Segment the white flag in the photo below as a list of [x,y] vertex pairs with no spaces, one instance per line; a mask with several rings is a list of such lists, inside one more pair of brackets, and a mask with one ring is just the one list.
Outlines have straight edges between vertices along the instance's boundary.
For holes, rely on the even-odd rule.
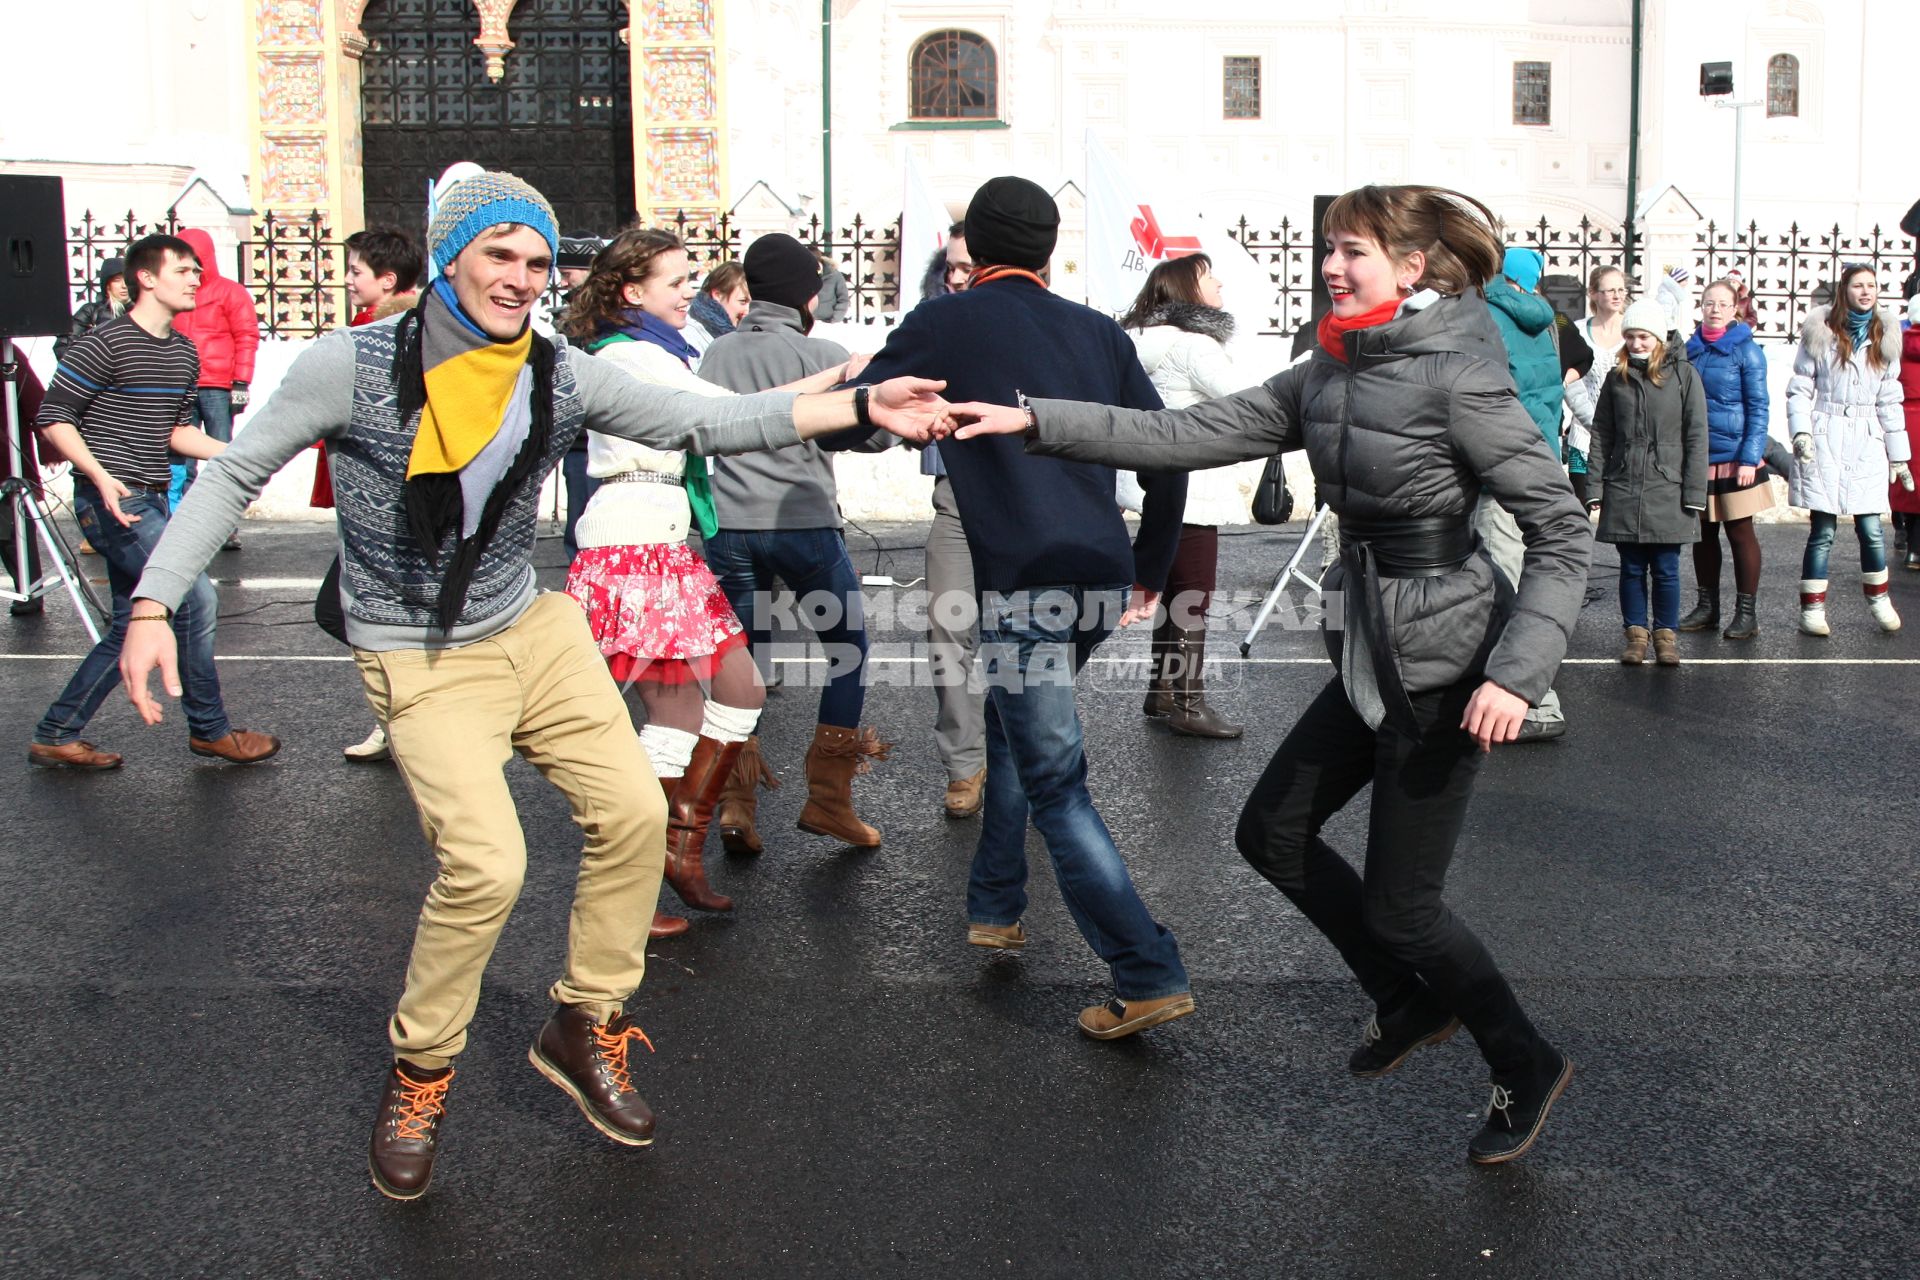
[[920,284],[928,264],[934,254],[943,250],[952,221],[944,203],[938,199],[912,154],[905,155],[901,232],[898,271],[901,311],[909,310],[920,301]]
[[1130,308],[1153,268],[1168,260],[1205,252],[1223,286],[1224,308],[1234,315],[1240,334],[1256,334],[1269,322],[1274,290],[1266,272],[1229,234],[1226,223],[1206,217],[1191,200],[1149,199],[1158,193],[1151,183],[1137,184],[1129,181],[1106,146],[1089,130],[1086,136],[1088,182],[1087,229],[1087,282],[1089,306],[1117,315]]

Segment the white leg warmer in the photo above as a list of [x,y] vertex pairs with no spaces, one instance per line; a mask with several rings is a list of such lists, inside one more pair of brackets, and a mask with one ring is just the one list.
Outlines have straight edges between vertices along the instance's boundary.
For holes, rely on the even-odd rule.
[[656,776],[660,778],[676,778],[684,776],[699,735],[648,722],[641,730],[639,736],[643,748],[648,754]]
[[701,734],[723,744],[744,742],[753,734],[761,713],[757,710],[747,710],[728,706],[709,699],[704,704]]

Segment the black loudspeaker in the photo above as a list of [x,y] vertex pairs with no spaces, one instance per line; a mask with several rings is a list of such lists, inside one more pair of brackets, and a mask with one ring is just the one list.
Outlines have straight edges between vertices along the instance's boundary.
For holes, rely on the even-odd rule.
[[1734,92],[1733,75],[1733,64],[1729,61],[1702,63],[1700,69],[1700,95],[1704,97],[1729,95]]
[[53,336],[67,333],[70,327],[63,183],[57,176],[0,175],[0,337]]

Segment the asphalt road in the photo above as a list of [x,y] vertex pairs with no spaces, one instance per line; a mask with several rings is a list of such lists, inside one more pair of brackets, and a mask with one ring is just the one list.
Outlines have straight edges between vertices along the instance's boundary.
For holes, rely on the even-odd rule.
[[[897,1276],[1913,1276],[1916,1266],[1920,909],[1913,772],[1920,635],[1878,636],[1842,573],[1829,642],[1793,633],[1798,528],[1767,528],[1763,635],[1745,646],[1689,635],[1679,671],[1622,670],[1608,549],[1560,686],[1573,729],[1560,743],[1501,750],[1483,773],[1449,893],[1580,1072],[1530,1157],[1491,1171],[1463,1159],[1486,1098],[1484,1069],[1465,1035],[1380,1082],[1354,1082],[1342,1068],[1368,1012],[1328,946],[1230,848],[1236,808],[1293,715],[1329,676],[1314,634],[1278,628],[1216,676],[1216,704],[1250,724],[1239,742],[1177,740],[1137,715],[1137,673],[1101,667],[1082,680],[1095,796],[1154,911],[1179,934],[1200,1009],[1195,1018],[1113,1045],[1083,1040],[1072,1019],[1109,989],[1041,868],[1022,956],[989,955],[964,945],[964,882],[975,826],[943,818],[930,695],[900,660],[868,698],[868,718],[901,746],[857,791],[885,847],[855,855],[793,830],[814,701],[795,662],[764,723],[770,759],[788,785],[763,800],[764,858],[709,862],[740,908],[659,945],[633,1007],[658,1049],[636,1072],[662,1120],[652,1149],[609,1144],[524,1059],[559,962],[578,840],[560,796],[519,763],[510,772],[534,854],[524,895],[497,953],[453,1094],[433,1192],[417,1204],[387,1202],[368,1185],[363,1152],[385,1060],[384,1029],[431,864],[395,774],[339,758],[370,724],[350,663],[304,619],[329,547],[324,526],[248,524],[244,551],[223,555],[222,677],[234,721],[286,739],[277,761],[241,771],[189,756],[180,717],[146,731],[117,694],[89,735],[130,758],[118,774],[15,773],[0,872],[0,1012],[13,1053],[0,1082],[0,1270],[11,1276],[370,1275]],[[5,622],[0,691],[19,751],[85,644],[71,611],[57,602],[45,618]],[[1297,528],[1224,538],[1223,589],[1260,596]],[[920,530],[895,526],[849,537],[861,570],[918,577]],[[1920,575],[1896,573],[1895,598],[1920,631]],[[910,659],[906,632],[881,627],[879,653]],[[1350,813],[1327,836],[1354,851],[1365,829]],[[1101,656],[1137,657],[1146,637],[1127,634]],[[539,544],[544,577],[559,579],[557,539]]]

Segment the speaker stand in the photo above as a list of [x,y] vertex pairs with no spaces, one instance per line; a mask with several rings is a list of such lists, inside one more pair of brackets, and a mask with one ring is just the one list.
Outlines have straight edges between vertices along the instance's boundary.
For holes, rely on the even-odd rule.
[[[0,397],[4,397],[7,444],[13,474],[0,483],[0,507],[13,528],[13,587],[0,587],[0,600],[23,602],[42,598],[55,583],[63,584],[94,645],[102,639],[100,623],[107,613],[77,570],[75,557],[58,526],[27,479],[18,397],[20,374],[17,351],[11,339],[0,336]],[[53,571],[34,579],[31,552],[33,536],[38,537]]]

